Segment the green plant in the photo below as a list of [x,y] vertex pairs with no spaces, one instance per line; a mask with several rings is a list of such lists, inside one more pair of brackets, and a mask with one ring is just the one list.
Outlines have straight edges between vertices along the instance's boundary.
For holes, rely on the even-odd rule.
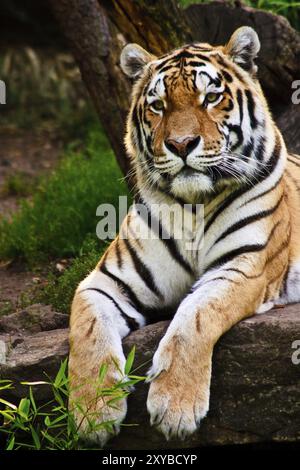
[[[67,450],[84,448],[85,444],[80,441],[81,423],[76,424],[72,412],[68,410],[67,404],[70,391],[67,375],[67,360],[64,360],[54,380],[34,382],[22,382],[22,384],[29,387],[29,395],[21,399],[17,405],[0,397],[0,417],[2,421],[0,432],[5,438],[5,450],[29,449],[36,450]],[[135,353],[134,347],[128,355],[122,377],[117,383],[109,388],[103,387],[103,383],[109,367],[103,363],[99,369],[97,398],[106,397],[108,406],[117,407],[118,402],[129,395],[131,386],[146,379],[144,377],[131,374]],[[93,413],[87,411],[85,415],[89,424],[85,434],[93,433],[103,427],[113,433],[113,421],[100,423],[96,423],[96,418]],[[34,394],[34,388],[39,386],[50,388],[53,398],[49,401],[41,405],[37,403]],[[12,389],[13,385],[11,381],[4,380],[0,382],[0,392],[6,392]],[[82,412],[82,407],[79,401],[74,406]]]
[[32,265],[41,262],[47,261],[52,258],[59,258],[78,255],[87,233],[95,233],[97,221],[96,212],[98,205],[104,202],[118,207],[118,198],[120,194],[128,194],[125,182],[121,180],[121,173],[118,167],[113,154],[103,134],[97,129],[92,128],[88,135],[84,151],[77,152],[69,148],[56,170],[47,178],[43,178],[31,201],[23,201],[20,210],[9,219],[3,219],[0,223],[0,259],[10,259],[20,257]]
[[[105,245],[101,245],[91,236],[87,236],[80,251],[79,256],[73,260],[71,266],[64,271],[59,277],[53,272],[49,274],[46,286],[36,292],[34,296],[34,302],[39,302],[52,305],[57,311],[64,313],[70,313],[70,306],[77,286],[87,275],[87,274],[93,270],[100,258],[105,248]],[[30,303],[32,303],[32,298],[30,298]]]
[[2,186],[0,193],[1,196],[13,196],[24,197],[28,196],[32,194],[37,184],[37,182],[28,175],[21,172],[17,172],[12,175],[10,175],[6,178]]
[[[13,312],[13,303],[9,300],[1,300],[0,303],[0,317],[6,315],[7,315]],[[0,293],[1,295],[1,290]]]

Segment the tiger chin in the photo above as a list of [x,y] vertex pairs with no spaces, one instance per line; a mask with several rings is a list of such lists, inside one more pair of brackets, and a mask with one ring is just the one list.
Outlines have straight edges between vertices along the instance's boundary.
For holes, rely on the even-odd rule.
[[[102,445],[119,430],[127,409],[125,398],[112,408],[97,391],[98,368],[104,363],[109,367],[101,387],[108,387],[119,381],[125,362],[121,340],[132,331],[148,323],[160,320],[163,312],[170,311],[170,324],[155,353],[148,377],[150,384],[147,403],[151,423],[168,438],[183,438],[196,431],[209,409],[209,401],[213,348],[220,337],[235,324],[245,318],[272,308],[275,303],[288,303],[300,300],[300,191],[300,157],[288,153],[282,137],[272,118],[257,78],[255,60],[261,47],[258,37],[253,28],[243,27],[236,30],[225,46],[214,47],[203,43],[186,45],[161,57],[156,57],[135,44],[126,45],[120,57],[121,68],[134,82],[125,141],[135,172],[137,184],[135,203],[146,207],[147,217],[134,208],[123,222],[120,232],[92,272],[79,285],[72,303],[69,370],[71,387],[70,406],[85,438]],[[200,242],[192,249],[187,246],[185,237],[174,237],[174,218],[162,217],[159,208],[162,203],[171,210],[187,212],[192,220],[192,236]],[[109,421],[114,422],[114,430],[99,426],[97,431],[89,434],[87,412],[92,412],[98,423]],[[202,233],[191,208],[200,203],[203,208]],[[156,232],[157,237],[139,237],[141,227]],[[79,399],[81,407],[74,406]]]

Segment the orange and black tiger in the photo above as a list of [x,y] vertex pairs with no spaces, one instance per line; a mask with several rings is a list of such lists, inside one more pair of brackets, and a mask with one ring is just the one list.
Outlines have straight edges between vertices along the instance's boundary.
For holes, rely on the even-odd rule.
[[[214,47],[208,44],[193,44],[184,46],[158,58],[134,44],[127,45],[122,52],[120,64],[124,72],[134,80],[132,99],[127,125],[126,146],[136,174],[137,188],[135,205],[123,223],[119,235],[110,246],[95,269],[78,287],[72,306],[70,339],[71,347],[69,368],[72,387],[70,406],[80,399],[82,404],[75,417],[89,429],[84,412],[92,411],[99,421],[114,421],[116,432],[126,413],[126,400],[122,398],[117,407],[111,407],[96,393],[99,366],[105,362],[109,367],[103,386],[110,386],[118,380],[125,363],[121,340],[133,330],[161,318],[173,318],[155,353],[149,375],[150,384],[147,405],[152,423],[168,438],[173,436],[182,438],[195,431],[208,412],[213,348],[221,335],[243,318],[268,310],[276,303],[300,301],[300,158],[296,155],[288,155],[284,141],[272,118],[257,78],[255,60],[261,46],[255,30],[244,26],[236,31],[225,46]],[[103,427],[86,437],[102,445],[112,433]],[[194,209],[201,205],[202,216]]]

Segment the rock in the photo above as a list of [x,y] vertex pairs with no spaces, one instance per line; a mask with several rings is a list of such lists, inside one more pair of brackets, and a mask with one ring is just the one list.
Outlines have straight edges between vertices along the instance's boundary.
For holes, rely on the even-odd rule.
[[[300,340],[300,305],[293,305],[280,309],[275,309],[265,314],[257,315],[239,323],[223,336],[216,346],[213,361],[213,372],[210,410],[198,433],[183,442],[167,441],[150,426],[146,407],[147,385],[139,384],[129,400],[129,410],[126,423],[139,425],[124,427],[120,435],[110,442],[109,448],[118,449],[151,449],[185,447],[278,441],[300,441],[300,362],[300,344],[295,342]],[[0,378],[9,378],[17,381],[24,380],[34,381],[44,379],[44,372],[54,377],[63,358],[68,354],[68,329],[41,332],[21,338],[13,335],[6,334],[0,335],[0,363],[4,341],[6,345],[6,364],[0,365]],[[167,329],[168,322],[159,322],[132,333],[124,342],[126,355],[135,344],[137,351],[135,364],[136,374],[144,374],[150,365],[152,356],[161,337]],[[39,398],[48,399],[46,387],[37,387]],[[13,393],[20,398],[25,391],[18,385]]]
[[[14,398],[21,398],[24,394],[28,393],[28,388],[20,384],[21,381],[35,381],[48,380],[45,374],[50,377],[54,378],[62,361],[64,360],[68,353],[68,328],[40,332],[33,335],[26,335],[22,337],[15,335],[6,334],[0,335],[0,379],[8,379],[14,381],[14,389],[10,392],[10,396]],[[37,400],[47,400],[52,398],[51,390],[46,386],[35,386],[35,396]]]
[[283,134],[284,139],[287,146],[290,151],[295,153],[300,154],[300,132],[299,128],[300,116],[300,103],[296,104],[291,103],[279,116],[276,120],[276,122],[280,129]]
[[20,333],[24,334],[35,333],[67,327],[69,322],[69,315],[59,313],[53,310],[51,306],[39,304],[34,304],[24,309],[12,314],[0,317],[0,333]]
[[[185,447],[193,447],[201,445],[239,444],[272,441],[300,441],[300,364],[296,364],[300,359],[300,305],[292,305],[281,309],[277,309],[261,315],[257,315],[239,323],[223,336],[216,346],[213,359],[213,371],[210,410],[199,431],[185,442],[167,442],[149,426],[149,420],[145,406],[147,393],[147,385],[140,385],[129,400],[129,411],[126,422],[130,424],[138,424],[139,426],[128,427],[110,444],[113,449],[134,449],[145,448],[149,449]],[[135,343],[138,353],[137,366],[147,361],[147,366],[136,373],[141,374],[149,367],[151,358],[160,338],[167,328],[167,321],[155,325],[146,327],[131,334],[124,342],[127,353]],[[299,353],[297,357],[292,344],[298,340]],[[294,364],[291,360],[294,352]]]

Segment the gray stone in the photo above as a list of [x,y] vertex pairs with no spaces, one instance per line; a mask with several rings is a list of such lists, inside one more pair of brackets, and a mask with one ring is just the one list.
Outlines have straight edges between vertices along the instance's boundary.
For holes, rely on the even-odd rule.
[[[68,354],[68,329],[58,329],[38,333],[33,335],[26,335],[22,337],[16,335],[6,334],[0,335],[0,350],[5,351],[5,354],[0,354],[0,379],[8,379],[14,381],[14,388],[10,394],[13,398],[21,398],[26,392],[27,394],[29,389],[19,383],[22,381],[36,381],[47,380],[47,376],[54,378],[61,363]],[[52,397],[50,388],[46,386],[36,386],[34,390],[37,400],[47,400]]]
[[0,317],[0,333],[19,333],[23,335],[25,334],[34,333],[62,328],[66,328],[68,326],[69,316],[65,314],[59,313],[53,310],[50,305],[35,304],[14,313]]

